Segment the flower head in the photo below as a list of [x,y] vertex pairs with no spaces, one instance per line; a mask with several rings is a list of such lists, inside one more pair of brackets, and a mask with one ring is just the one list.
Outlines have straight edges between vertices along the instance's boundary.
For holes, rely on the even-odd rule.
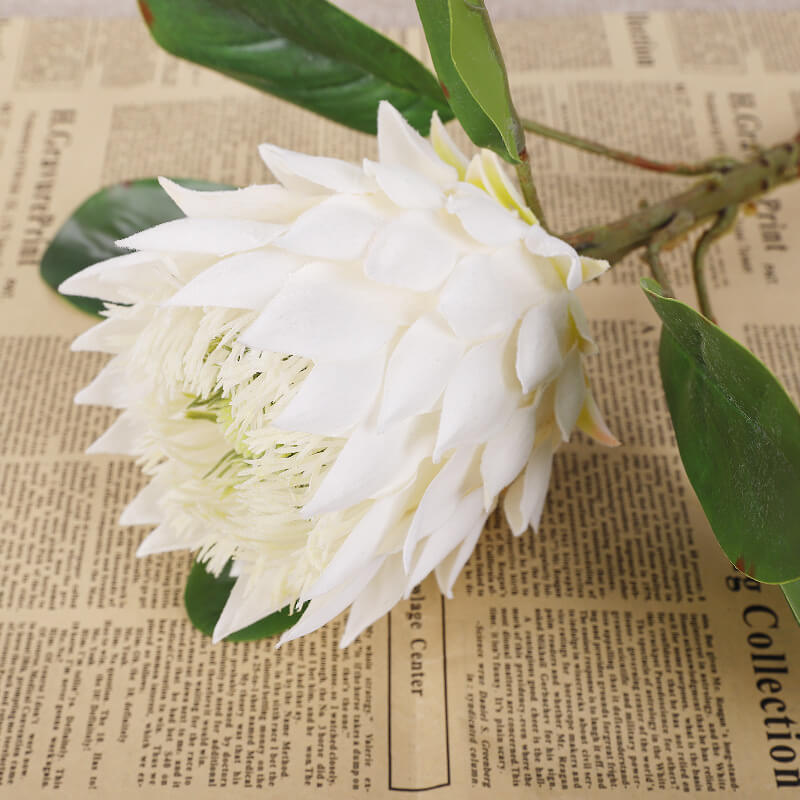
[[122,240],[133,252],[90,267],[64,282],[61,291],[106,299],[106,320],[79,337],[72,347],[109,352],[115,357],[75,401],[119,407],[125,411],[89,451],[136,455],[152,481],[124,511],[122,523],[156,525],[139,548],[140,555],[190,547],[215,571],[231,560],[238,579],[214,633],[217,640],[288,604],[311,600],[305,614],[281,641],[308,633],[350,607],[343,646],[386,612],[432,571],[448,596],[502,490],[504,511],[515,535],[539,524],[554,451],[576,426],[608,444],[614,444],[588,389],[582,359],[595,348],[573,290],[608,267],[578,254],[539,225],[493,154],[482,151],[468,163],[434,116],[431,144],[409,127],[393,107],[384,102],[379,110],[378,159],[359,166],[264,145],[260,153],[281,184],[251,186],[237,191],[196,192],[162,179],[162,186],[187,215]]

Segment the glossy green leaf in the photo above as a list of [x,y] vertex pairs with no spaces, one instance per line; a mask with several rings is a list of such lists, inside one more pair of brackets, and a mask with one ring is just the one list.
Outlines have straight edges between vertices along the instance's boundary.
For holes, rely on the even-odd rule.
[[[217,578],[209,572],[201,562],[195,562],[187,580],[184,596],[184,601],[190,620],[195,627],[206,635],[211,636],[236,581],[230,574],[230,561]],[[276,636],[292,626],[300,619],[305,609],[305,605],[295,614],[287,607],[252,624],[226,637],[225,641],[249,641]]]
[[451,107],[470,139],[478,146],[490,149],[507,158],[508,152],[504,141],[492,120],[488,117],[472,95],[455,67],[450,52],[450,20],[448,0],[416,0],[418,10],[434,65],[440,81]]
[[449,0],[450,24],[450,47],[452,60],[462,79],[476,101],[496,127],[505,145],[504,157],[513,163],[519,163],[519,154],[525,150],[524,132],[515,112],[510,93],[507,75],[500,48],[494,34],[483,0]]
[[435,77],[404,49],[325,0],[140,0],[141,11],[155,40],[169,52],[222,73],[360,131],[375,133],[379,100],[389,100],[422,134],[427,134],[434,109],[446,120],[453,117]]
[[797,623],[800,624],[800,580],[781,584],[781,588]]
[[696,311],[677,300],[664,296],[659,284],[647,279],[641,282],[649,300],[663,321],[659,358],[663,386],[685,469],[719,542],[729,559],[743,572],[765,583],[782,583],[800,578],[800,413],[775,377],[755,356]]
[[[112,185],[90,196],[67,220],[59,230],[45,252],[40,265],[40,273],[44,281],[54,289],[70,276],[92,264],[128,252],[115,246],[115,241],[157,224],[184,216],[180,210],[159,185],[156,179],[148,178]],[[92,298],[65,296],[66,300],[84,311],[97,315],[103,303]],[[179,183],[189,188],[204,190],[233,188],[226,185],[197,180],[178,179]]]

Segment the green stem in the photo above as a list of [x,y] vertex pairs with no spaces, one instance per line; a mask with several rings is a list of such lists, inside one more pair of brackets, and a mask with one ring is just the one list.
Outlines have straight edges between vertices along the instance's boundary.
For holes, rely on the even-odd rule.
[[706,254],[712,243],[730,230],[734,223],[738,212],[738,206],[732,205],[722,210],[713,223],[702,235],[698,241],[693,254],[692,265],[694,282],[698,299],[698,303],[701,313],[712,322],[717,323],[713,315],[704,272]]
[[666,245],[692,228],[695,221],[693,215],[689,211],[682,209],[675,216],[666,226],[655,233],[647,245],[646,258],[650,266],[651,272],[654,278],[661,286],[667,296],[674,297],[675,295],[667,275],[661,263],[660,255],[662,250]]
[[524,129],[530,132],[594,154],[646,170],[684,176],[697,176],[725,170],[739,163],[734,159],[725,156],[713,158],[706,161],[691,164],[679,162],[662,162],[654,160],[611,147],[555,129],[530,119],[524,118],[520,120]]
[[520,154],[521,162],[516,168],[518,178],[525,202],[544,229],[547,230],[546,222],[543,211],[535,185],[528,155],[525,149]]
[[691,213],[696,226],[714,218],[727,207],[748,202],[778,186],[797,180],[800,175],[800,135],[764,151],[752,160],[702,180],[687,190],[611,223],[587,227],[559,236],[578,250],[581,254],[615,263],[631,252],[646,245],[658,231],[666,227],[681,210]]

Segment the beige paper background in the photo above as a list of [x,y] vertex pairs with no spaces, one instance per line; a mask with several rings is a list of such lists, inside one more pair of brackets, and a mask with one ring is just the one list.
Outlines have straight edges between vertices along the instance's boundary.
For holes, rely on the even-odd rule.
[[[342,619],[276,652],[270,642],[212,645],[186,622],[180,599],[190,558],[176,553],[137,561],[133,553],[146,530],[117,527],[119,513],[143,481],[128,460],[82,455],[115,416],[109,409],[72,406],[71,396],[101,368],[103,356],[69,353],[68,342],[91,322],[40,283],[36,265],[49,236],[84,197],[106,183],[157,173],[240,183],[270,180],[254,149],[260,141],[356,160],[374,154],[374,141],[158,52],[137,20],[7,20],[0,23],[0,620],[0,797],[244,797],[272,791],[277,797],[434,796],[642,797],[656,789],[665,799],[714,791],[719,796],[784,797],[775,769],[800,769],[800,759],[775,760],[798,751],[800,635],[778,590],[744,584],[722,556],[683,474],[665,411],[656,367],[657,325],[636,283],[643,269],[633,256],[581,295],[601,350],[592,367],[597,396],[624,445],[611,452],[577,437],[559,453],[541,532],[514,539],[495,514],[448,602],[431,582],[341,652]],[[520,109],[546,122],[663,158],[691,160],[723,151],[739,156],[795,133],[800,119],[800,14],[731,12],[539,20],[498,26]],[[759,202],[712,252],[709,266],[715,311],[724,325],[754,348],[800,398],[798,187],[788,187]],[[685,185],[681,179],[646,174],[532,139],[530,147],[544,202],[559,231],[620,214]],[[668,255],[678,293],[690,300],[687,242]],[[418,30],[392,33],[418,55],[424,50]]]

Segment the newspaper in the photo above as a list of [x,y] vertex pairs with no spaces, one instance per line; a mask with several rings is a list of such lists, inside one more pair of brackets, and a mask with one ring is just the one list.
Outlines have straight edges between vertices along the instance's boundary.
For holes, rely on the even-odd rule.
[[[161,174],[242,184],[272,180],[255,153],[260,141],[354,160],[375,155],[375,141],[162,53],[137,20],[6,20],[0,25],[0,798],[221,798],[258,796],[336,798],[411,796],[458,798],[687,796],[786,797],[800,788],[800,634],[778,589],[759,585],[736,572],[721,553],[681,468],[657,372],[658,321],[637,285],[643,264],[632,255],[582,294],[601,351],[591,364],[597,396],[623,446],[609,451],[578,435],[558,453],[540,534],[513,538],[498,511],[448,601],[427,581],[346,650],[338,650],[342,618],[278,651],[270,641],[212,644],[185,619],[181,592],[192,559],[186,553],[134,558],[145,528],[119,528],[119,513],[144,482],[130,459],[83,455],[85,448],[111,423],[116,411],[72,405],[72,396],[100,370],[104,355],[68,352],[69,341],[92,322],[40,282],[37,263],[57,227],[86,196],[109,182]],[[521,112],[544,122],[658,158],[692,160],[724,152],[744,158],[756,147],[788,138],[800,127],[800,13],[680,12],[522,20],[498,26]],[[800,225],[800,186],[789,186],[756,202],[710,255],[710,284],[715,311],[722,324],[768,362],[796,399],[800,396]],[[613,218],[686,186],[685,179],[654,175],[531,138],[530,146],[544,204],[556,231]],[[667,255],[678,294],[692,301],[688,240]],[[417,29],[390,33],[424,59],[424,38]]]

